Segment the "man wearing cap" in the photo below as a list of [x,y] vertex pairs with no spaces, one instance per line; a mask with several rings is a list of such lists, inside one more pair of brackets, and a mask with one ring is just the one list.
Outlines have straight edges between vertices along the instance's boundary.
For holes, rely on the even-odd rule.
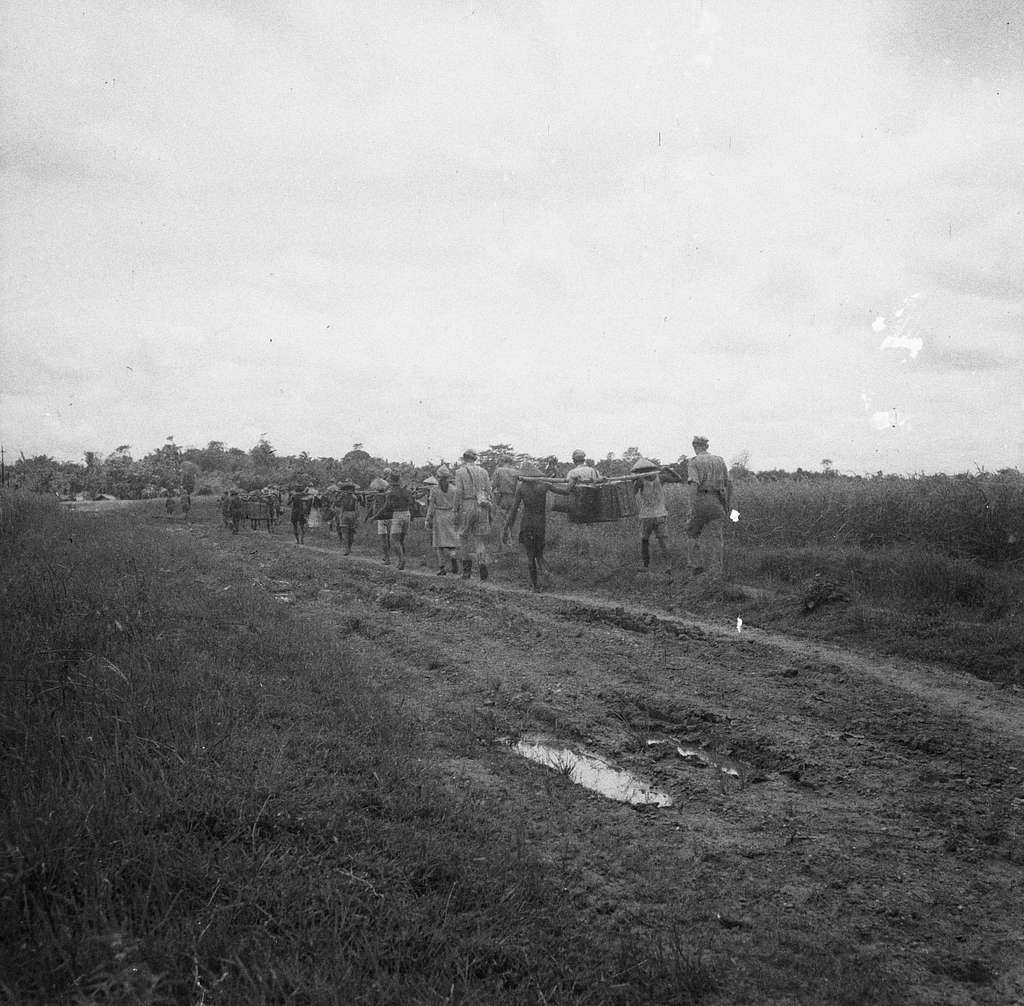
[[633,487],[637,502],[641,539],[642,570],[646,572],[650,566],[650,539],[652,534],[656,537],[667,565],[669,576],[672,571],[667,532],[667,510],[664,487],[659,474],[660,466],[645,458],[641,458],[631,467],[631,474],[635,476]]
[[462,455],[463,464],[458,468],[455,478],[455,510],[462,540],[462,575],[464,579],[470,578],[475,557],[477,562],[480,580],[488,580],[486,538],[490,532],[493,503],[493,496],[490,478],[486,470],[477,463],[477,453],[468,448]]
[[438,575],[447,575],[449,570],[454,574],[458,574],[458,564],[455,553],[460,544],[455,519],[455,490],[450,481],[451,472],[447,465],[443,464],[437,469],[435,483],[430,488],[425,519],[425,526],[432,534],[432,545],[435,549],[439,560]]
[[572,456],[574,467],[567,473],[566,477],[570,491],[578,484],[596,484],[604,481],[602,474],[594,467],[586,463],[586,453],[582,450],[578,449],[573,451]]
[[731,507],[732,484],[725,461],[719,456],[708,454],[709,441],[706,437],[697,435],[691,442],[696,455],[688,463],[688,484],[693,487],[693,498],[690,518],[686,531],[688,542],[688,563],[693,574],[700,574],[707,571],[720,576],[723,570],[724,532],[725,521]]
[[[604,477],[594,466],[587,464],[585,451],[578,449],[573,451],[572,458],[574,466],[566,475],[571,505],[574,498],[578,503],[578,495],[573,492],[579,485],[595,485],[604,481]],[[590,550],[589,536],[583,525],[578,523],[572,523],[571,539],[573,543],[577,561],[581,558],[589,556]]]

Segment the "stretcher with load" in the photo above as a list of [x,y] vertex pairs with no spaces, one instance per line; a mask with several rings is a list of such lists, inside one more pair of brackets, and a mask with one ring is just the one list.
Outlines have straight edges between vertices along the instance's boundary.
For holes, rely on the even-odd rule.
[[[615,521],[639,515],[635,489],[637,474],[613,477],[599,483],[577,483],[567,495],[555,495],[550,506],[553,511],[567,514],[570,524],[589,524]],[[682,482],[686,481],[670,466],[660,466],[656,470],[666,482]],[[525,481],[545,481],[565,485],[565,479],[519,476]]]
[[571,524],[588,524],[614,521],[638,515],[637,503],[631,480],[610,480],[595,484],[576,484],[567,496],[556,495],[552,501],[552,511],[566,513]]
[[249,521],[250,529],[257,530],[262,524],[268,532],[272,531],[277,521],[278,509],[276,502],[265,497],[257,496],[251,496],[241,498],[242,510],[242,519]]

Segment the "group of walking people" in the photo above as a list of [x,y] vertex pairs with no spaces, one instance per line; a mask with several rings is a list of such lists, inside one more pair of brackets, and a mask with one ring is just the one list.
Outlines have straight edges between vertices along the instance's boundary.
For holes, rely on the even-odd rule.
[[[581,450],[573,451],[573,466],[562,480],[546,473],[529,460],[515,468],[510,457],[503,458],[492,475],[480,462],[475,451],[467,448],[454,470],[444,463],[416,491],[404,484],[398,471],[387,470],[361,491],[352,481],[340,482],[322,502],[307,491],[295,491],[285,500],[296,541],[302,545],[314,502],[324,504],[320,515],[337,534],[345,555],[350,554],[359,522],[360,504],[367,503],[365,520],[375,522],[383,563],[406,567],[406,541],[415,515],[423,515],[437,558],[437,575],[489,578],[490,545],[497,537],[502,551],[513,549],[513,530],[519,521],[518,541],[524,551],[532,590],[540,591],[540,576],[546,569],[544,555],[547,529],[548,493],[568,497],[607,481]],[[697,435],[693,440],[694,456],[682,466],[664,466],[640,457],[625,477],[635,498],[640,534],[641,570],[651,569],[651,538],[658,542],[668,574],[674,572],[669,542],[665,484],[685,483],[694,491],[685,532],[685,563],[692,575],[722,572],[724,526],[731,509],[732,484],[724,460],[708,452],[708,439]],[[225,519],[237,533],[241,505],[235,494],[227,502]]]
[[[582,486],[596,486],[606,480],[579,449],[573,453],[574,466],[562,480],[545,474],[532,461],[513,468],[510,458],[504,458],[491,475],[479,462],[475,450],[467,449],[455,471],[443,463],[427,481],[425,524],[438,560],[437,574],[472,577],[474,570],[482,581],[489,578],[489,543],[497,536],[503,548],[511,547],[514,527],[519,519],[518,540],[524,551],[532,590],[540,591],[540,576],[546,569],[544,557],[549,493],[570,497]],[[669,574],[673,568],[667,530],[668,515],[664,485],[669,482],[686,483],[694,490],[686,534],[686,565],[692,575],[721,572],[723,562],[724,526],[731,509],[732,484],[724,460],[708,452],[708,438],[697,436],[693,438],[694,457],[686,463],[685,472],[641,458],[633,465],[629,477],[636,500],[640,529],[641,569],[650,570],[652,537],[658,542]],[[384,563],[390,563],[393,550],[400,570],[405,567],[405,541],[416,500],[396,472],[388,472],[386,479],[375,479],[368,488],[383,493],[380,504],[368,518],[376,519]]]

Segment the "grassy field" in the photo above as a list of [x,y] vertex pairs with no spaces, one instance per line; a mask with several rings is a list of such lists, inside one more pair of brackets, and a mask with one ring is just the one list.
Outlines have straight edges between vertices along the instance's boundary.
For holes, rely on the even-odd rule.
[[[310,576],[297,548],[265,566],[260,560],[262,532],[243,530],[228,558],[212,555],[178,515],[167,519],[160,504],[128,504],[117,518],[67,513],[41,497],[7,495],[0,520],[0,773],[3,846],[0,899],[0,999],[30,1003],[442,1003],[694,1003],[713,993],[718,977],[694,946],[670,931],[643,939],[576,927],[564,873],[536,851],[487,791],[447,789],[419,763],[429,744],[421,720],[384,686],[390,670],[369,637],[276,600],[266,578]],[[635,526],[627,522],[578,530],[552,518],[549,556],[558,586],[654,608],[671,608],[941,660],[1007,685],[1021,682],[1021,571],[1012,486],[992,513],[986,538],[966,533],[985,516],[967,512],[958,485],[941,507],[915,484],[884,498],[884,485],[741,485],[735,502],[742,518],[727,531],[727,582],[714,588],[662,575],[656,547],[652,574],[640,575]],[[801,584],[818,571],[836,579],[850,597],[805,613]],[[423,530],[410,540],[411,566],[434,565]],[[671,493],[671,518],[676,564],[686,499]],[[212,504],[203,501],[192,515],[227,541]],[[505,556],[493,562],[497,579],[526,579]],[[374,528],[363,525],[356,552],[376,556]],[[471,725],[453,725],[454,743],[476,744]],[[333,549],[337,543],[321,528],[306,540]]]
[[0,907],[0,999],[24,1003],[343,1003],[696,1002],[713,981],[702,965],[676,946],[636,945],[577,931],[557,877],[481,795],[451,793],[418,768],[419,728],[397,701],[374,686],[376,651],[300,615],[256,586],[247,566],[212,568],[209,555],[186,536],[154,535],[144,523],[74,517],[37,498],[6,496],[0,526],[0,655],[0,820],[4,837]]

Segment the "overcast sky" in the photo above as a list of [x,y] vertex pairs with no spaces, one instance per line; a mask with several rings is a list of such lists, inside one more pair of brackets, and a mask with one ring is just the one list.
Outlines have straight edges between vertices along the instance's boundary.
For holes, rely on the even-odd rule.
[[7,451],[74,459],[129,443],[138,457],[173,435],[180,446],[219,440],[248,449],[265,435],[280,452],[340,456],[358,440],[373,454],[420,463],[496,443],[566,458],[577,445],[596,457],[634,445],[667,461],[689,452],[691,435],[702,432],[728,461],[746,449],[752,467],[816,468],[826,456],[842,471],[929,472],[1024,466],[1024,18],[1016,0],[827,0],[606,3],[233,0],[7,1],[2,9],[2,260],[0,436]]

